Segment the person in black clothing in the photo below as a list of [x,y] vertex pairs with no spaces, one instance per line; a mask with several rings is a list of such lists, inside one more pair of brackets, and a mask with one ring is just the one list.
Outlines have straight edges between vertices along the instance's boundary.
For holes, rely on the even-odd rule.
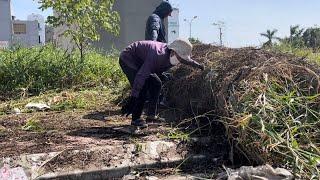
[[[173,10],[172,6],[169,2],[165,1],[163,1],[156,9],[153,13],[148,19],[146,24],[145,39],[146,40],[156,41],[164,43],[167,43],[166,36],[165,26],[164,23],[164,19],[171,15],[171,14]],[[166,101],[163,92],[160,92],[159,103],[163,105],[166,105]],[[167,73],[163,73],[165,74],[158,74],[159,78],[164,82],[168,79],[169,74]],[[147,101],[149,105],[154,106],[154,105],[149,103],[151,101]],[[164,118],[160,120],[164,121]]]
[[168,2],[167,1],[163,1],[156,9],[153,13],[148,19],[146,24],[145,39],[146,40],[156,41],[160,42],[167,43],[166,37],[166,33],[164,23],[164,19],[171,15],[173,9],[172,5]]

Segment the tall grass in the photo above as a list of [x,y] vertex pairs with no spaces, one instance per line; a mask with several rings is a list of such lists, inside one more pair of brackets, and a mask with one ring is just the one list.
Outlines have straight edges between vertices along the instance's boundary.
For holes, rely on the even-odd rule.
[[274,45],[271,49],[276,51],[280,51],[280,52],[292,54],[299,57],[304,57],[315,63],[320,64],[320,53],[309,48],[299,47],[300,48],[295,47],[288,43],[282,43],[280,44]]
[[48,90],[65,89],[75,87],[89,87],[102,86],[111,88],[116,87],[125,82],[124,76],[118,64],[118,60],[116,55],[104,55],[93,50],[87,52],[86,56],[83,63],[81,63],[80,54],[77,52],[68,53],[67,51],[57,48],[51,45],[46,45],[48,46],[29,48],[14,48],[0,51],[0,95],[5,96],[16,95],[16,92],[23,92],[34,95]]
[[278,165],[286,166],[293,170],[296,177],[305,178],[316,179],[320,177],[320,172],[317,165],[320,161],[320,129],[320,114],[319,110],[320,106],[320,94],[310,95],[303,94],[302,90],[289,84],[287,85],[281,85],[271,80],[264,82],[265,88],[258,89],[250,93],[246,94],[241,102],[240,112],[228,126],[229,130],[238,132],[237,137],[232,137],[246,154],[247,158],[258,163],[269,162]]

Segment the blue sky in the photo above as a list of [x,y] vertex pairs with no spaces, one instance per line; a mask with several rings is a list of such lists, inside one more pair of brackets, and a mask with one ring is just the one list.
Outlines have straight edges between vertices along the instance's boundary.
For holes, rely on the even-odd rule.
[[22,20],[24,20],[28,18],[26,17],[32,13],[40,14],[46,17],[52,14],[52,10],[48,10],[44,11],[44,12],[37,8],[40,6],[37,2],[39,1],[35,0],[12,0],[12,5],[13,15],[17,16],[15,17]]
[[211,25],[214,21],[222,20],[226,22],[225,37],[225,41],[228,46],[237,47],[251,45],[255,46],[259,45],[266,40],[258,35],[268,29],[279,29],[278,36],[282,37],[288,35],[290,25],[300,24],[303,27],[310,27],[320,23],[320,0],[309,0],[305,1],[301,0],[197,0],[170,0],[179,7],[181,13],[180,26],[180,32],[182,36],[187,37],[189,27],[185,22],[181,21],[182,18],[187,17],[189,18],[195,15],[199,17],[193,24],[193,36],[209,43],[218,42],[218,33],[217,28]]
[[[306,1],[298,0],[169,0],[180,9],[180,35],[183,37],[189,37],[189,27],[187,23],[182,20],[185,18],[190,18],[196,15],[198,17],[194,22],[192,26],[192,35],[207,43],[219,42],[217,28],[211,25],[212,23],[220,20],[226,22],[226,27],[224,31],[224,41],[225,45],[233,47],[252,46],[259,46],[266,40],[258,35],[268,29],[279,29],[278,36],[283,37],[289,34],[289,29],[290,25],[300,24],[303,27],[310,27],[320,23],[320,0],[310,0]],[[34,0],[12,0],[14,13],[20,19],[25,19],[29,13],[39,13],[45,16],[53,12],[51,11],[42,12],[37,9],[38,5]]]

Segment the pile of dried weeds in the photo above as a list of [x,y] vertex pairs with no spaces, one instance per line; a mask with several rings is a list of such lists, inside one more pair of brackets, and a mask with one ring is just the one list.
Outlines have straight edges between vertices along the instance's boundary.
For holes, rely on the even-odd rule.
[[182,66],[173,71],[176,80],[168,85],[170,103],[175,107],[185,112],[190,117],[204,117],[214,119],[224,124],[230,141],[236,150],[241,153],[249,160],[254,163],[273,163],[279,165],[289,166],[297,176],[306,177],[319,176],[319,171],[317,167],[320,161],[320,77],[320,67],[303,58],[290,55],[267,51],[262,49],[247,48],[235,49],[223,48],[207,45],[196,45],[194,49],[194,59],[206,64],[206,70],[202,72],[193,70],[188,67]]

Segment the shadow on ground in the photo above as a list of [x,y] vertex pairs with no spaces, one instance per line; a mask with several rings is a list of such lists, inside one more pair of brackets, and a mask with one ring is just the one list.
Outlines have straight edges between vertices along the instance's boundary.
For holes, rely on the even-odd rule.
[[136,133],[136,129],[129,125],[121,125],[123,126],[105,127],[94,127],[81,129],[74,131],[68,133],[67,135],[74,136],[87,137],[91,138],[110,139],[123,140],[127,140],[133,137],[144,137],[150,135],[147,133]]
[[110,120],[108,119],[114,116],[119,115],[120,117],[121,113],[120,110],[107,110],[105,111],[98,111],[91,113],[88,114],[83,116],[83,119],[92,120],[97,120],[102,121],[104,122]]

